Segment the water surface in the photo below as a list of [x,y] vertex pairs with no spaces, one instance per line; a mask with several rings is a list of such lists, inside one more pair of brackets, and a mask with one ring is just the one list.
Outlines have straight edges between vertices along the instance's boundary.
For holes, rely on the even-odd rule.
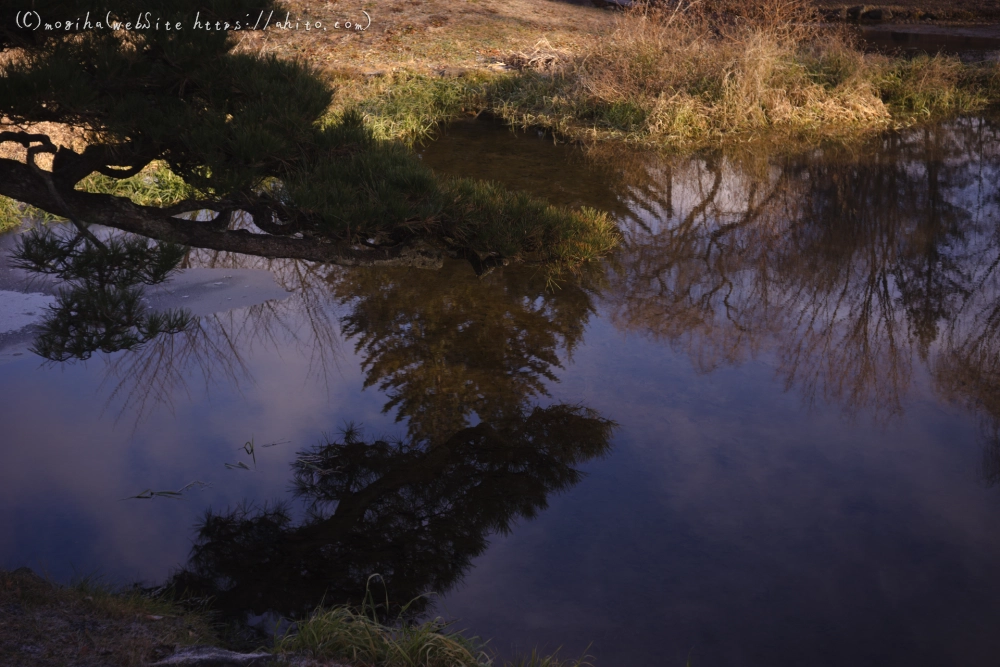
[[[552,286],[538,267],[507,267],[479,279],[465,262],[449,262],[442,271],[352,269],[192,250],[184,264],[191,269],[270,271],[285,296],[230,309],[224,303],[199,311],[196,327],[130,352],[94,355],[87,363],[47,364],[29,353],[7,357],[0,370],[4,465],[0,470],[0,566],[34,566],[63,581],[89,571],[159,584],[170,576],[214,592],[228,609],[293,613],[316,604],[324,590],[351,601],[377,571],[395,604],[429,590],[441,594],[422,610],[445,615],[505,653],[536,646],[574,656],[588,650],[597,665],[989,665],[1000,648],[994,621],[1000,611],[1000,501],[1000,335],[997,123],[971,118],[874,139],[861,147],[818,149],[799,155],[703,155],[682,160],[638,154],[592,156],[544,137],[515,135],[487,123],[458,124],[421,152],[425,163],[442,172],[502,180],[559,204],[596,206],[614,213],[625,236],[621,250],[602,266]],[[146,490],[177,490],[194,481],[181,498],[124,499]],[[5,291],[22,276],[7,269],[0,281]]]

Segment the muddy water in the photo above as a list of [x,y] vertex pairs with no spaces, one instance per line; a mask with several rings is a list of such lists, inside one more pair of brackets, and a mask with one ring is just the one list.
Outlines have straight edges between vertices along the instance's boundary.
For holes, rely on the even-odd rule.
[[[602,266],[553,288],[536,268],[503,269],[478,280],[468,265],[454,261],[441,270],[350,270],[193,251],[183,265],[198,270],[158,302],[165,307],[199,298],[196,326],[129,352],[97,353],[86,362],[51,364],[30,353],[31,328],[8,332],[22,350],[0,365],[3,465],[0,469],[0,567],[32,566],[62,580],[97,571],[123,580],[175,581],[212,594],[230,613],[296,613],[326,599],[356,600],[376,572],[393,604],[432,590],[441,594],[410,609],[449,617],[505,654],[537,646],[572,657],[588,651],[596,665],[992,665],[1000,647],[993,621],[1000,612],[1000,397],[998,123],[965,118],[946,125],[881,137],[864,146],[791,156],[747,155],[669,159],[634,153],[590,157],[538,134],[516,135],[488,123],[462,123],[422,150],[423,161],[442,172],[500,180],[562,204],[595,206],[614,212],[625,238],[620,251]],[[52,285],[25,286],[9,267],[0,272],[0,290],[51,295]],[[233,307],[212,296],[214,288],[247,298]]]

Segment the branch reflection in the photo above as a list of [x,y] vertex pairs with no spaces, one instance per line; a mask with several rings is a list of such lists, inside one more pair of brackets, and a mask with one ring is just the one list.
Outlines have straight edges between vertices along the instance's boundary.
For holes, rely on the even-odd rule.
[[[630,157],[625,166],[630,216],[623,223],[626,240],[603,298],[617,327],[684,349],[701,371],[750,359],[765,349],[776,351],[779,376],[811,402],[820,399],[841,403],[850,414],[869,408],[881,419],[900,414],[918,362],[930,367],[937,390],[988,415],[987,422],[1000,425],[1000,401],[996,400],[998,286],[994,282],[1000,247],[997,227],[1000,126],[990,119],[966,118],[942,125],[883,136],[858,149],[829,148],[791,157],[709,155],[685,160]],[[1000,443],[993,425],[989,427],[988,479],[1000,480]]]
[[189,383],[194,379],[208,387],[216,383],[227,384],[236,389],[254,383],[246,360],[256,351],[281,349],[298,352],[309,358],[309,375],[319,376],[328,385],[340,355],[340,334],[332,308],[334,304],[327,285],[328,275],[335,268],[301,260],[271,259],[221,252],[188,249],[178,268],[261,269],[269,271],[281,287],[290,292],[287,298],[197,317],[189,328],[177,335],[156,337],[142,348],[128,354],[106,358],[107,370],[105,384],[110,386],[109,402],[121,398],[121,413],[134,412],[138,421],[157,405],[172,405],[175,396],[189,394]]

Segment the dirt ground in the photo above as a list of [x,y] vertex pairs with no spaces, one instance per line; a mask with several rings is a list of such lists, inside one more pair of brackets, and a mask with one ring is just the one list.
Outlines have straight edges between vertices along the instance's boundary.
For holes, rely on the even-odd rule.
[[[616,19],[612,11],[555,0],[383,0],[359,4],[352,0],[287,0],[292,22],[299,18],[300,29],[246,33],[241,48],[275,53],[282,56],[300,57],[320,68],[346,72],[370,73],[398,67],[419,70],[444,70],[455,68],[484,66],[497,60],[501,53],[529,49],[542,40],[555,49],[573,50],[581,39],[610,32]],[[360,10],[366,10],[372,18],[370,28],[363,32],[333,28],[334,24],[368,20]],[[322,21],[327,31],[305,31],[303,21]]]
[[76,667],[137,667],[170,654],[179,642],[192,643],[213,639],[202,620],[174,614],[168,615],[156,607],[104,594],[99,590],[91,592],[56,587],[29,570],[23,569],[12,572],[0,571],[0,664],[12,667],[47,667],[57,665],[72,665]]
[[[359,3],[355,0],[286,0],[292,29],[269,27],[267,31],[243,34],[240,49],[301,58],[319,68],[345,74],[374,74],[397,68],[448,73],[461,68],[487,67],[511,51],[530,51],[539,45],[547,49],[573,51],[581,42],[612,32],[618,13],[612,6],[597,7],[592,0],[383,0]],[[889,9],[884,14],[893,22],[1000,22],[1000,0],[894,0],[888,4],[859,4],[838,0],[812,0],[825,18],[849,17],[851,8],[859,8],[862,13],[874,8]],[[326,30],[306,29],[306,22],[321,21]],[[368,30],[358,31],[352,25],[360,22]],[[353,29],[343,28],[349,20]]]

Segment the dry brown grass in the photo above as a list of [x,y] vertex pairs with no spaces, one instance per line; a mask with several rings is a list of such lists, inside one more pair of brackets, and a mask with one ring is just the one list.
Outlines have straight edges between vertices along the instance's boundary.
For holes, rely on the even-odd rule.
[[554,0],[386,0],[356,4],[347,0],[287,0],[292,20],[332,23],[370,13],[373,22],[368,32],[280,30],[243,34],[237,50],[299,59],[323,72],[338,89],[333,114],[357,108],[379,138],[414,140],[428,135],[438,123],[488,110],[517,125],[544,127],[565,138],[585,141],[612,140],[684,150],[699,146],[783,135],[805,139],[844,137],[912,123],[936,114],[974,111],[1000,99],[1000,68],[972,67],[946,57],[906,60],[862,53],[843,30],[817,27],[814,0],[682,0],[681,4],[650,3],[627,12],[608,11]]
[[793,21],[797,17],[810,17],[811,7],[803,0],[755,0],[737,3],[692,0],[669,10],[655,5],[637,8],[622,17],[608,41],[596,43],[575,74],[589,102],[608,111],[594,119],[612,128],[631,130],[614,116],[631,118],[634,129],[663,141],[684,143],[727,134],[744,134],[784,128],[806,129],[819,127],[876,126],[888,123],[891,115],[873,85],[864,56],[835,32],[822,32],[811,24]]
[[350,0],[287,0],[285,4],[293,17],[310,17],[330,25],[337,20],[353,19],[364,9],[372,16],[372,26],[367,32],[326,31],[320,34],[298,30],[247,34],[240,48],[256,52],[272,52],[285,57],[295,57],[323,70],[342,75],[389,71],[398,68],[424,73],[433,73],[447,68],[484,66],[510,51],[528,50],[541,38],[546,38],[557,48],[576,51],[585,43],[606,34],[611,16],[609,12],[590,7],[568,5],[557,0],[385,0],[361,2]]
[[[72,148],[77,151],[82,151],[87,145],[85,130],[51,122],[42,122],[23,125],[12,123],[8,118],[0,118],[0,131],[23,132],[43,134],[47,135],[57,147],[63,146]],[[27,150],[22,146],[13,142],[0,143],[0,158],[14,159],[22,162],[26,160]],[[37,163],[43,169],[51,169],[52,155],[46,153],[38,156]]]
[[[511,16],[489,0],[466,1],[454,7],[480,6],[480,12],[458,11],[438,32],[425,32],[422,53],[434,55],[444,77],[427,71],[428,56],[391,67],[393,53],[372,51],[380,41],[370,41],[361,61],[381,64],[383,76],[361,76],[345,67],[330,72],[340,87],[334,112],[357,107],[379,137],[413,139],[426,136],[436,124],[485,109],[516,125],[546,128],[564,138],[588,142],[609,140],[681,150],[714,144],[791,138],[798,142],[850,138],[890,127],[905,126],[936,115],[974,111],[1000,99],[1000,67],[966,65],[945,56],[909,60],[863,53],[843,27],[820,27],[814,5],[807,0],[684,0],[678,5],[650,1],[625,12],[610,12],[543,0],[538,3],[558,29],[545,33],[535,14]],[[432,0],[393,12],[406,25],[414,25],[421,13],[439,8]],[[393,22],[385,31],[403,39]]]

